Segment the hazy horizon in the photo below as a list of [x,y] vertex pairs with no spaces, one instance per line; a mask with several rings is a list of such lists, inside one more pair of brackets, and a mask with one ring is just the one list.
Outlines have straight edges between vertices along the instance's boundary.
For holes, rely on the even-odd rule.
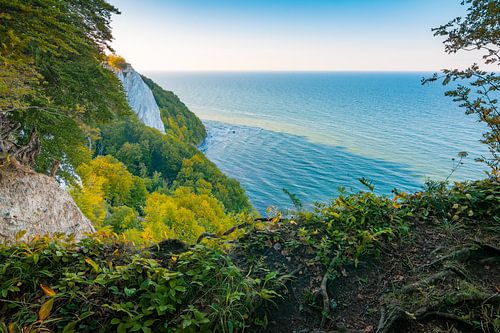
[[432,72],[449,67],[463,67],[473,63],[478,55],[470,52],[450,55],[444,52],[441,38],[434,37],[431,30],[457,16],[464,16],[465,9],[458,0],[415,0],[403,1],[390,0],[284,1],[277,0],[263,1],[211,1],[189,0],[158,1],[110,0],[123,14],[113,16],[112,26],[115,39],[112,45],[118,54],[122,55],[139,71],[172,71],[289,72],[293,71],[306,72]]

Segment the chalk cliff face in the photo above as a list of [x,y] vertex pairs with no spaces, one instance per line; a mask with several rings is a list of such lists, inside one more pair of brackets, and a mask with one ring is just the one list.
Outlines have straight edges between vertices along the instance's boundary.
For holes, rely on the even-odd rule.
[[116,70],[115,73],[122,83],[130,106],[144,124],[148,126],[159,130],[161,132],[165,134],[164,125],[161,119],[159,107],[157,105],[152,92],[148,86],[144,82],[139,74],[128,64],[124,69]]
[[68,192],[59,186],[55,179],[39,173],[25,173],[14,170],[3,170],[0,175],[0,243],[10,240],[14,240],[16,233],[22,230],[26,230],[25,239],[38,235],[59,233],[74,234],[76,239],[80,239],[87,233],[91,233],[95,231],[91,223],[81,212]]

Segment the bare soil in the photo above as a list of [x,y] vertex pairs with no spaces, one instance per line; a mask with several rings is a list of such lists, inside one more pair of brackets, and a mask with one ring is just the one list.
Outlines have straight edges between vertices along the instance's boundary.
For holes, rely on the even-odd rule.
[[400,239],[384,243],[378,250],[378,255],[366,258],[356,267],[342,268],[338,277],[330,280],[327,287],[331,311],[325,319],[322,315],[322,298],[320,288],[323,273],[321,267],[311,264],[316,253],[306,246],[290,247],[290,241],[296,237],[294,225],[276,226],[272,229],[250,233],[242,243],[248,246],[235,252],[241,254],[234,258],[241,267],[248,267],[260,262],[272,269],[291,276],[282,293],[284,298],[273,308],[269,309],[268,325],[262,332],[426,332],[495,332],[500,322],[500,249],[499,222],[485,221],[472,225],[448,225],[416,221],[407,235]]

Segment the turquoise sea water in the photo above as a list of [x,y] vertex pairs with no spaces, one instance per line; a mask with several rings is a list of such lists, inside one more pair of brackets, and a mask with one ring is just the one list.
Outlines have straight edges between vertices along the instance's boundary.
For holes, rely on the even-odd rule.
[[452,159],[460,151],[466,151],[470,154],[465,163],[453,176],[452,180],[477,179],[483,177],[484,166],[473,161],[476,156],[487,153],[480,141],[482,129],[474,117],[464,115],[449,98],[443,96],[445,88],[438,84],[422,86],[419,79],[431,73],[357,73],[339,72],[317,73],[279,73],[151,72],[146,74],[167,90],[173,90],[188,107],[204,121],[209,135],[200,149],[227,174],[239,180],[256,208],[263,213],[270,204],[286,209],[292,204],[281,188],[288,189],[307,204],[317,201],[326,201],[336,194],[339,185],[356,190],[362,188],[357,178],[364,177],[373,180],[378,193],[389,193],[395,187],[409,191],[418,190],[426,179],[445,179],[453,168]]

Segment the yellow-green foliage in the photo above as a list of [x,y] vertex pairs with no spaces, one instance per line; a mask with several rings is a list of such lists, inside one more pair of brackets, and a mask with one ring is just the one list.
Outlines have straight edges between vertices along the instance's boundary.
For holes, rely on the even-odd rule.
[[106,215],[106,209],[107,205],[114,206],[120,206],[125,205],[133,208],[137,210],[141,210],[147,193],[145,185],[142,179],[131,174],[122,163],[110,156],[101,156],[96,158],[88,163],[84,163],[77,168],[77,172],[82,180],[82,186],[77,186],[71,189],[71,193],[84,214],[98,227],[102,226]]
[[134,184],[134,177],[126,168],[123,164],[119,162],[111,156],[100,156],[88,163],[83,164],[76,170],[82,179],[82,181],[86,186],[87,182],[95,177],[98,177],[102,179],[101,189],[104,193],[104,198],[109,202],[115,204],[124,204],[130,194],[132,187]]
[[[190,143],[183,142],[176,134],[169,131],[164,135],[146,126],[134,117],[130,117],[101,127],[101,138],[98,146],[103,147],[103,152],[113,156],[126,165],[127,169],[136,176],[156,178],[165,182],[175,188],[186,186],[194,189],[194,193],[199,193],[210,187],[212,195],[224,204],[225,211],[232,213],[250,212],[252,207],[244,191],[237,180],[228,177],[219,170],[215,164],[210,161]],[[150,187],[150,191],[158,190]]]
[[92,221],[95,226],[101,226],[106,214],[106,205],[104,198],[103,184],[105,180],[104,177],[101,177],[94,174],[88,174],[86,178],[83,181],[83,186],[76,186],[71,189],[70,192],[78,206],[84,215]]
[[107,61],[110,66],[116,69],[125,69],[127,65],[127,64],[124,58],[120,56],[112,54],[111,54],[107,56]]
[[143,231],[139,233],[137,230],[131,230],[125,233],[128,239],[136,243],[153,241],[158,242],[165,238],[174,239],[179,239],[191,243],[195,242],[202,232],[221,233],[233,226],[236,222],[235,219],[225,214],[221,203],[208,193],[202,194],[195,194],[190,188],[178,188],[171,196],[155,192],[149,195],[146,201],[145,214],[145,220],[143,224]]
[[250,211],[251,207],[243,189],[239,185],[238,181],[232,178],[228,178],[217,168],[215,164],[209,161],[202,153],[198,152],[190,158],[182,160],[182,166],[179,171],[173,185],[177,187],[187,186],[194,189],[196,193],[202,193],[208,190],[219,200],[224,203],[225,211],[234,212]]
[[[225,214],[223,205],[210,193],[210,184],[198,184],[196,193],[190,187],[179,187],[170,194],[166,194],[155,192],[148,194],[143,179],[133,175],[127,170],[124,164],[110,156],[100,156],[88,163],[82,164],[77,170],[82,182],[82,186],[77,186],[71,189],[71,193],[80,209],[94,224],[97,228],[110,227],[117,233],[122,233],[126,239],[138,244],[147,244],[160,241],[167,238],[174,239],[179,239],[189,243],[194,243],[202,232],[221,233],[235,225],[237,220],[232,216]],[[141,214],[144,222],[138,222]]]

